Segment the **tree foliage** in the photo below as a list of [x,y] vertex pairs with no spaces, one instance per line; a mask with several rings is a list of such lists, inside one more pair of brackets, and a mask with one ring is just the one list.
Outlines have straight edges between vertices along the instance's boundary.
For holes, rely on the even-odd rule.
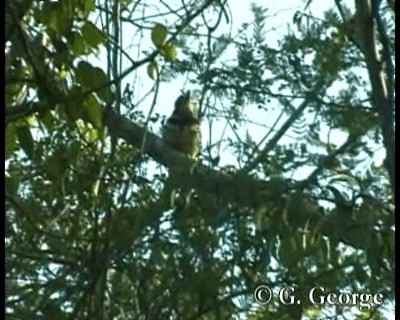
[[[311,319],[357,317],[384,319],[383,306],[375,305],[362,313],[357,306],[313,306],[306,298],[311,287],[320,286],[332,292],[383,293],[386,308],[394,299],[394,138],[393,107],[394,1],[355,1],[351,8],[336,0],[322,15],[309,0],[293,13],[287,30],[272,24],[271,9],[251,4],[252,19],[236,28],[230,8],[235,1],[139,1],[126,0],[6,1],[5,41],[6,187],[6,318],[31,319],[38,315],[48,319],[259,319]],[[162,91],[170,85],[192,87],[203,115],[205,146],[203,163],[195,163],[165,145],[156,133],[173,107],[173,101],[162,101]],[[301,305],[284,306],[275,299],[268,306],[256,304],[253,293],[259,284],[269,285],[275,294],[282,287],[296,287],[302,299]],[[184,202],[185,190],[195,189],[196,197]],[[382,164],[376,164],[376,153],[386,153]]]

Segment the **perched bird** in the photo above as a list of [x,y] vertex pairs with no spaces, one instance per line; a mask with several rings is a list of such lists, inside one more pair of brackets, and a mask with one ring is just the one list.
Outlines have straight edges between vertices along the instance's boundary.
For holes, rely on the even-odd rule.
[[189,91],[179,96],[175,102],[173,113],[168,119],[162,131],[163,140],[170,146],[176,150],[181,152],[193,159],[199,159],[202,147],[201,144],[201,129],[200,125],[201,119],[196,105],[193,99],[192,99],[190,91]]
[[[171,115],[167,120],[162,130],[162,137],[165,143],[174,149],[185,154],[192,159],[196,161],[192,168],[193,169],[201,158],[201,152],[202,148],[201,141],[202,136],[200,124],[201,120],[197,107],[193,99],[192,99],[190,91],[189,91],[179,96],[175,102],[173,111]],[[171,185],[171,181],[169,178],[166,183],[165,192],[169,193],[171,207],[178,207],[189,208],[192,199],[196,197],[195,196],[194,190],[181,186],[178,180],[178,187]],[[170,176],[174,176],[174,168],[169,169]]]

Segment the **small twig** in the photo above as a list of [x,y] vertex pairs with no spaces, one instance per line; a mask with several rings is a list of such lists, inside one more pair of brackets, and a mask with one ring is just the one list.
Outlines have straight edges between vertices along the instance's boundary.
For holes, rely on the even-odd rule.
[[275,147],[277,143],[280,139],[291,126],[299,117],[303,112],[312,100],[314,95],[321,89],[323,85],[323,81],[319,81],[315,89],[310,91],[307,95],[305,99],[286,121],[282,126],[276,133],[268,142],[264,148],[252,162],[251,162],[242,169],[242,173],[248,173],[255,168],[259,163],[263,161],[269,152]]
[[152,113],[153,113],[157,99],[159,90],[159,86],[160,80],[159,81],[160,76],[159,71],[157,65],[155,65],[156,75],[155,91],[152,102],[147,118],[145,122],[144,131],[144,133],[140,150],[141,153],[143,154],[145,150],[145,146],[147,137],[148,129],[148,125],[150,121]]
[[330,154],[326,156],[322,163],[305,179],[299,182],[298,187],[300,188],[304,187],[309,183],[315,179],[325,168],[324,164],[328,163],[335,159],[338,155],[342,154],[347,150],[349,146],[355,142],[360,137],[355,135],[350,135],[348,138],[340,147]]

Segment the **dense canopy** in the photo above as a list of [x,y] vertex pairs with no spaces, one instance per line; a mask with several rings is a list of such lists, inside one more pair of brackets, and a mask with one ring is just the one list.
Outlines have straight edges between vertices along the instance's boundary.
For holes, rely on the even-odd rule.
[[[6,319],[385,319],[394,312],[394,22],[395,6],[392,0],[323,1],[290,1],[290,6],[269,1],[192,0],[170,1],[111,0],[19,1],[5,0],[5,99],[6,129],[5,180]],[[191,90],[202,114],[202,161],[189,158],[163,142],[159,133],[182,90]],[[312,288],[325,288],[325,293],[344,294],[339,302],[314,304],[308,295]],[[294,288],[301,303],[288,306],[277,298],[282,288]],[[269,304],[257,304],[255,291],[261,284],[270,287],[274,296]],[[322,301],[323,289],[316,289],[316,301]]]

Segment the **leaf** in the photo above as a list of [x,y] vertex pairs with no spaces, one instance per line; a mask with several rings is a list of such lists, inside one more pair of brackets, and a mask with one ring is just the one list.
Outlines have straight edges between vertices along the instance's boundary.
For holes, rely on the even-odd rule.
[[44,164],[46,172],[51,180],[54,182],[58,182],[62,177],[65,171],[66,167],[65,162],[61,161],[60,157],[56,155],[51,155],[46,159]]
[[38,115],[38,120],[43,124],[47,131],[52,131],[52,130],[54,127],[55,119],[51,112],[48,110],[44,112],[43,112]]
[[89,89],[95,89],[97,94],[104,102],[109,103],[113,101],[114,97],[113,93],[110,88],[106,74],[104,72],[101,68],[92,66],[92,65],[84,61],[80,61],[77,68],[76,72],[76,76],[77,82],[81,84],[84,88]]
[[165,44],[161,49],[161,53],[165,58],[168,61],[172,61],[176,58],[177,54],[176,46],[175,46],[171,44]]
[[90,123],[96,128],[101,128],[102,126],[102,118],[103,110],[98,100],[94,94],[91,94],[85,99],[84,106],[86,114]]
[[69,120],[74,121],[82,117],[82,105],[78,103],[72,101],[67,101],[64,106],[65,106],[65,112]]
[[16,194],[18,191],[20,183],[20,176],[14,175],[10,175],[12,176],[6,176],[5,179],[5,185],[6,189],[9,194]]
[[280,256],[282,264],[286,267],[290,267],[297,263],[297,262],[301,255],[301,251],[298,247],[294,238],[295,237],[293,237],[289,238],[283,239],[279,249]]
[[97,94],[101,99],[107,103],[112,103],[114,96],[108,84],[108,80],[106,75],[102,69],[98,67],[93,67],[91,64],[84,61],[80,61],[77,68],[76,73],[76,78],[78,83],[80,83],[84,87],[88,89],[95,89]]
[[365,249],[369,248],[369,247],[371,243],[371,233],[369,229],[363,228],[359,227],[361,228],[356,228],[350,229],[348,233],[347,234],[347,239],[351,244],[352,245],[357,248]]
[[65,114],[67,115],[68,119],[72,121],[73,122],[78,119],[82,116],[82,105],[83,101],[82,94],[82,90],[81,86],[73,86],[70,90],[70,95],[73,99],[66,99],[65,103],[60,104],[60,108],[65,110]]
[[88,47],[87,49],[86,43],[83,37],[80,33],[75,32],[74,34],[73,32],[71,43],[71,50],[74,55],[77,56],[83,55],[87,53],[88,51]]
[[98,46],[104,42],[106,38],[102,31],[99,30],[96,26],[89,22],[82,27],[82,37],[87,44],[91,47],[94,48],[98,48]]
[[153,28],[151,32],[151,39],[153,43],[156,47],[161,47],[165,42],[168,32],[167,28],[162,24],[157,23]]
[[34,141],[30,130],[28,126],[19,126],[21,127],[17,127],[17,136],[21,146],[27,156],[31,159],[33,158],[34,150]]
[[306,203],[305,195],[300,191],[296,191],[295,193],[290,195],[288,199],[287,210],[287,219],[289,224],[294,228],[302,227],[306,224],[307,220],[310,215],[309,209]]
[[70,25],[68,10],[61,2],[46,2],[43,7],[42,13],[43,13],[42,19],[44,24],[48,27],[55,31],[59,35],[64,34]]
[[107,83],[107,77],[103,70],[98,67],[94,67],[90,64],[84,61],[80,61],[77,68],[76,73],[76,77],[78,82],[88,89],[99,88]]
[[147,73],[149,77],[153,80],[156,80],[157,76],[157,63],[155,61],[151,61],[147,66]]
[[82,120],[78,120],[76,123],[79,128],[80,133],[84,138],[84,140],[90,143],[99,141],[100,138],[101,140],[104,136],[104,130],[100,130],[96,128],[92,125],[88,125],[87,123]]
[[17,134],[15,125],[11,124],[8,124],[5,131],[5,152],[6,158],[8,158],[13,150],[14,150],[17,144]]
[[66,151],[66,156],[68,159],[69,163],[74,164],[77,160],[81,151],[81,143],[78,141],[73,141],[68,145],[68,149]]
[[94,77],[93,70],[94,69],[92,65],[84,61],[80,61],[77,67],[76,72],[76,76],[77,82],[81,84],[83,86],[88,88],[92,88],[93,87],[96,80]]
[[83,1],[84,9],[87,12],[94,11],[96,8],[95,4],[95,0],[85,0]]
[[348,204],[349,200],[346,194],[345,193],[341,193],[339,190],[332,186],[327,186],[327,190],[328,188],[332,193],[335,199],[335,202],[337,206],[344,206]]

